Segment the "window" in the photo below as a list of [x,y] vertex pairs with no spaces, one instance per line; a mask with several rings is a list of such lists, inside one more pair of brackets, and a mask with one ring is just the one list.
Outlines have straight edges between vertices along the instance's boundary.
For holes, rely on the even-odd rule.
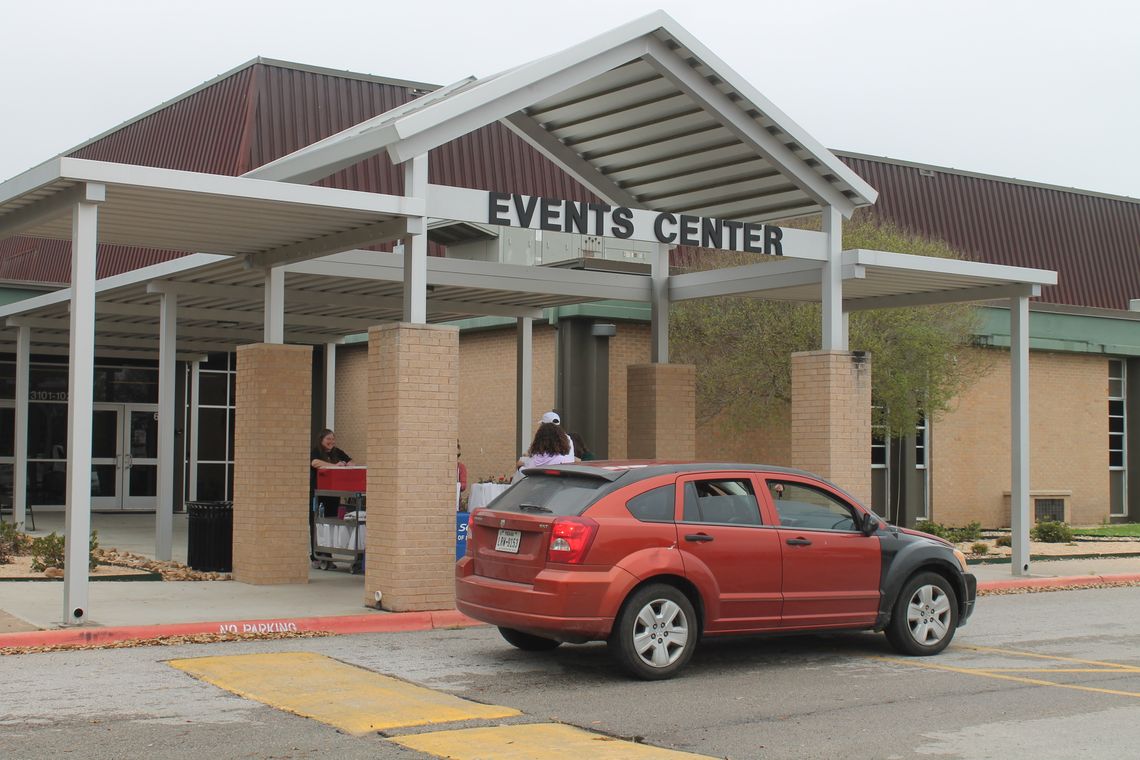
[[1110,516],[1123,516],[1127,514],[1126,434],[1126,409],[1125,396],[1126,388],[1125,365],[1124,360],[1112,359],[1108,361],[1109,367],[1108,399],[1109,437]]
[[675,487],[670,485],[657,488],[632,498],[627,502],[626,507],[631,514],[639,520],[649,522],[674,522]]
[[776,481],[769,481],[768,487],[783,527],[819,530],[856,531],[857,527],[855,513],[851,507],[829,494],[819,489],[799,483]]
[[696,480],[685,483],[683,521],[689,523],[707,523],[737,525],[762,525],[756,499],[751,479],[737,479]]
[[196,416],[191,433],[190,460],[188,486],[189,500],[210,501],[232,500],[234,456],[233,450],[235,398],[236,355],[228,353],[209,354],[207,361],[195,364],[191,379]]

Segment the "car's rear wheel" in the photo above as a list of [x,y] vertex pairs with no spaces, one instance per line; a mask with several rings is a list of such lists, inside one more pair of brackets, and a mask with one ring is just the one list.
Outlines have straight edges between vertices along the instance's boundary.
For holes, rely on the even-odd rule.
[[886,635],[890,644],[901,653],[916,656],[934,655],[946,648],[955,634],[958,621],[958,605],[955,591],[947,579],[937,573],[927,572],[916,575],[907,581],[895,602],[890,623],[886,629]]
[[506,641],[517,648],[526,651],[548,651],[557,648],[563,642],[530,634],[506,627],[498,627],[499,632]]
[[664,584],[652,584],[638,590],[628,598],[622,608],[608,643],[610,650],[622,666],[631,674],[644,680],[657,680],[671,677],[687,664],[697,644],[698,626],[693,605],[683,592],[675,587]]

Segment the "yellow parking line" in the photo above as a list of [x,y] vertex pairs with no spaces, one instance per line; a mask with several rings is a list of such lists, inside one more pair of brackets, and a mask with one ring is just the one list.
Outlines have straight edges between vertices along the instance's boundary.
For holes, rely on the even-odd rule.
[[1124,673],[1137,672],[1129,668],[1120,668],[1102,667],[1100,668],[984,668],[978,669],[987,672],[996,673],[1000,672],[1047,673]]
[[356,735],[389,729],[477,719],[496,719],[520,715],[519,711],[511,708],[479,704],[421,687],[312,653],[275,653],[172,660],[170,665],[221,688],[279,709],[320,721]]
[[1063,662],[1102,666],[1122,670],[1140,672],[1140,667],[1108,662],[1066,657],[998,648],[978,646],[954,646],[955,650],[965,649],[982,653],[990,653]]
[[[1091,687],[1074,684],[1059,683],[1051,681],[1019,677],[990,671],[983,669],[971,669],[896,658],[880,657],[873,657],[877,660],[916,667],[990,678],[1040,686],[1051,686],[1059,688],[1129,697],[1140,698],[1140,692],[1132,692]],[[1102,672],[1116,672],[1107,670]]]
[[562,724],[522,724],[516,725],[444,731],[397,737],[393,741],[409,748],[451,760],[574,760],[601,758],[608,760],[646,760],[706,757],[617,739]]

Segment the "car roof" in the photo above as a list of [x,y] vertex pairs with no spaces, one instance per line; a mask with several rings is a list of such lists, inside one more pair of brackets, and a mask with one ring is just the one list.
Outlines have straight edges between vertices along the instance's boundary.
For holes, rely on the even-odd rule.
[[726,471],[764,472],[797,475],[827,481],[812,473],[802,470],[778,466],[750,463],[706,462],[658,460],[605,460],[527,468],[523,471],[537,473],[552,471],[569,474],[576,474],[603,479],[612,482],[620,480],[623,485],[656,476],[691,472]]

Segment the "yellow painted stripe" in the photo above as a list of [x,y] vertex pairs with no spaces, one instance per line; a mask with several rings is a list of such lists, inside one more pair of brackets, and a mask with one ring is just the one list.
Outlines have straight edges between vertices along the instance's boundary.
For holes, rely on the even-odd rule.
[[979,668],[977,669],[990,673],[1002,673],[1006,672],[1017,673],[1125,673],[1137,672],[1129,668],[1113,668],[1109,667],[1091,668],[987,668]]
[[937,670],[1010,681],[1032,685],[1045,686],[1103,694],[1140,698],[1140,692],[1133,692],[1090,687],[1077,684],[1060,683],[1051,681],[1019,677],[980,669],[963,668],[917,661],[883,657],[873,657],[877,660],[926,669]]
[[1007,649],[978,646],[957,646],[953,649],[964,649],[982,653],[987,653],[1007,655],[1021,657],[1099,666],[1123,670],[1140,672],[1140,667],[1102,661],[1073,658]]
[[520,715],[516,709],[474,703],[311,653],[274,653],[172,660],[171,665],[198,678],[239,695],[285,711],[320,721],[356,735],[389,729],[477,719],[496,719]]
[[524,724],[437,732],[398,737],[392,740],[409,748],[451,760],[561,760],[592,760],[599,757],[608,760],[636,760],[666,758],[680,759],[684,758],[707,757],[612,738],[562,724]]

